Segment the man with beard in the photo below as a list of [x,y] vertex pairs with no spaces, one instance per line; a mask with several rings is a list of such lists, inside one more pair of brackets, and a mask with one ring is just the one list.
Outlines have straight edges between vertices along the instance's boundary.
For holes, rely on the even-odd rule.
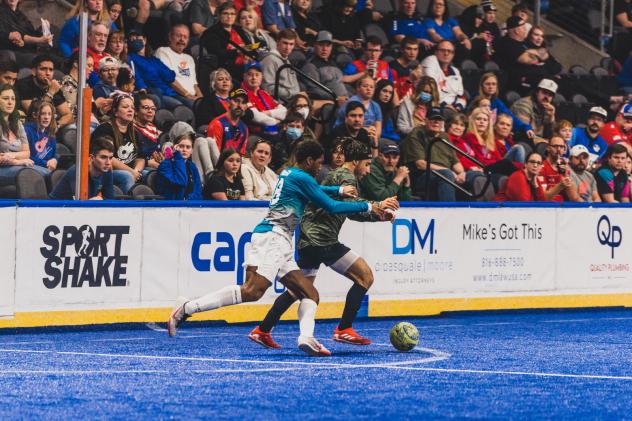
[[232,91],[229,97],[229,110],[225,113],[219,116],[210,122],[207,131],[207,136],[215,139],[218,148],[220,152],[227,148],[232,148],[239,152],[243,157],[246,153],[248,134],[248,128],[245,123],[241,120],[248,106],[248,93],[244,90],[239,88]]
[[94,59],[94,70],[98,72],[99,70],[99,63],[102,58],[109,55],[108,53],[104,51],[107,44],[107,40],[109,35],[109,29],[107,25],[101,22],[94,22],[89,29],[87,39],[87,53]]
[[371,172],[361,179],[360,182],[364,196],[371,200],[383,200],[389,197],[396,196],[399,201],[411,201],[411,192],[409,170],[407,166],[398,166],[400,158],[400,150],[398,145],[394,142],[387,141],[380,148],[378,157],[374,158],[371,167]]
[[549,79],[542,79],[539,83],[537,87],[530,96],[521,98],[512,105],[511,110],[516,117],[525,124],[531,125],[536,136],[542,140],[548,138],[552,134],[552,130],[556,118],[555,114],[556,110],[553,104],[553,100],[556,94],[558,87],[557,83]]
[[598,192],[595,178],[590,172],[586,170],[589,164],[589,151],[584,145],[577,145],[571,148],[569,161],[571,169],[570,176],[577,190],[581,200],[579,201],[588,202],[602,202]]
[[573,183],[570,178],[570,171],[568,168],[567,163],[563,156],[566,153],[567,147],[564,140],[559,136],[553,136],[550,140],[546,148],[546,157],[543,161],[543,166],[539,176],[539,182],[543,189],[548,195],[552,196],[551,200],[560,202],[565,201],[579,201],[579,197]]
[[330,153],[330,149],[334,142],[338,138],[349,137],[362,143],[374,150],[378,148],[378,142],[374,127],[364,127],[365,109],[361,102],[355,101],[351,101],[346,104],[343,124],[338,125],[333,129],[328,138],[322,143],[327,153]]
[[590,154],[590,162],[593,163],[599,158],[603,157],[608,146],[605,140],[599,133],[607,118],[607,114],[606,110],[600,107],[592,107],[589,112],[585,128],[575,127],[568,146],[571,148],[576,145],[582,145],[586,147]]
[[618,142],[623,142],[628,146],[628,150],[632,151],[632,103],[626,103],[621,108],[617,114],[614,121],[606,123],[600,130],[600,134],[609,145]]
[[624,145],[616,143],[607,148],[604,157],[604,164],[596,174],[597,187],[603,202],[610,203],[630,203],[630,182],[624,168],[626,160],[629,156]]

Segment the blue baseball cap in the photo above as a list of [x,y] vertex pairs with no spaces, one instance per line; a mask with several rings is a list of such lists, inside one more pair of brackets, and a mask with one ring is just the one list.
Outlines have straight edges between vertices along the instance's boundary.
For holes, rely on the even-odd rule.
[[632,103],[628,103],[624,105],[623,106],[620,111],[624,118],[632,118]]
[[249,70],[254,69],[259,70],[257,71],[262,72],[262,68],[260,63],[257,61],[253,61],[245,64],[244,71],[244,73],[248,72]]

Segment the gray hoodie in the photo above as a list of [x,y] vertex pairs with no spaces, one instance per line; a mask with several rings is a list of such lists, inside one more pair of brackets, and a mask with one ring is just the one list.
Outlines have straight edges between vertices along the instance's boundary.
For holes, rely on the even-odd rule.
[[[274,96],[276,72],[281,66],[290,62],[287,60],[283,59],[277,50],[273,50],[260,61],[263,72],[262,88],[272,95]],[[296,74],[293,70],[286,68],[281,72],[279,80],[279,87],[278,94],[281,99],[288,100],[292,97],[300,92],[300,88]]]

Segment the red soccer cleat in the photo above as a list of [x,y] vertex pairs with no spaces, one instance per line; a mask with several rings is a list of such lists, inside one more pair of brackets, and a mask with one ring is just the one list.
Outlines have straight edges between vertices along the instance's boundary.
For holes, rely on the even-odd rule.
[[259,329],[259,326],[257,326],[249,333],[248,338],[257,343],[265,347],[275,349],[279,349],[282,347],[278,343],[274,341],[274,340],[269,332],[264,332]]
[[333,340],[338,342],[355,345],[367,345],[371,344],[370,339],[361,336],[351,327],[341,330],[337,326],[334,332]]

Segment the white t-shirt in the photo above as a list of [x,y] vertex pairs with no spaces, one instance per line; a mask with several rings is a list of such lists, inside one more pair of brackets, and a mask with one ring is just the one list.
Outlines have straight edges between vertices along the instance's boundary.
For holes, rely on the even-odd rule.
[[176,73],[176,79],[181,86],[191,94],[195,94],[195,89],[194,87],[197,83],[195,67],[195,63],[192,56],[184,53],[178,54],[169,47],[159,47],[155,53],[155,57],[162,61],[165,65]]

